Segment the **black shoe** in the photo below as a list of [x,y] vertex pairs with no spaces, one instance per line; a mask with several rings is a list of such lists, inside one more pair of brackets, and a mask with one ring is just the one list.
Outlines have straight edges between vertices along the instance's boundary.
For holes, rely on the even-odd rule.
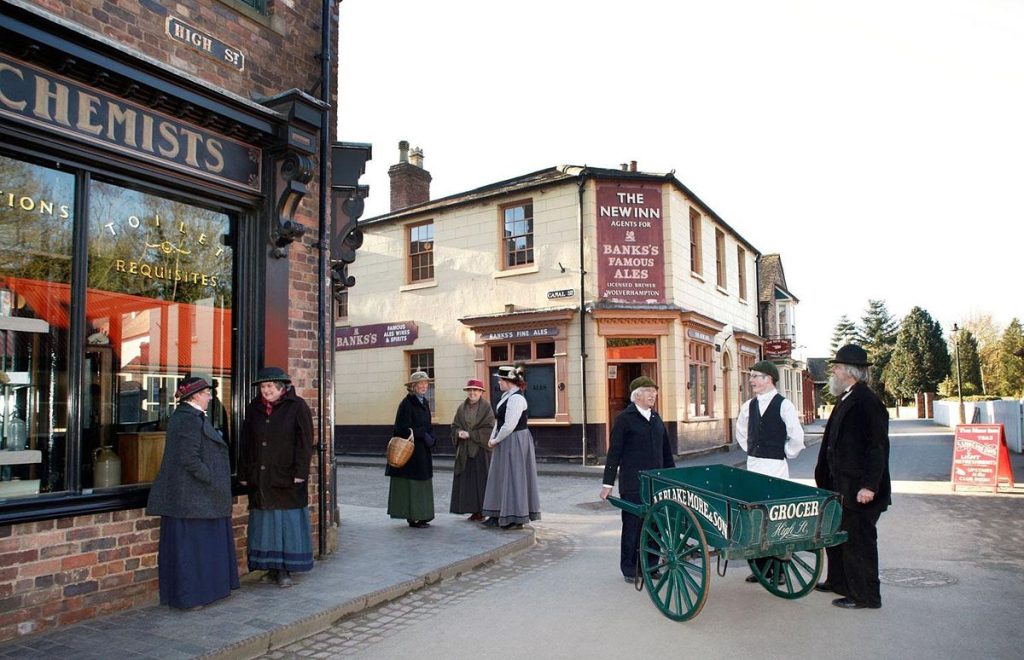
[[495,517],[489,517],[480,524],[486,527],[498,527],[498,519]]
[[629,576],[624,576],[624,581],[627,583],[634,584],[637,578]]
[[859,603],[847,597],[844,597],[833,600],[832,604],[837,607],[845,609],[877,609],[881,607],[881,604],[875,605]]
[[814,590],[821,592],[830,593],[834,591],[830,584],[826,582],[819,582],[814,586]]
[[509,524],[502,526],[501,529],[508,530],[519,530],[523,529],[523,524],[519,523],[509,523]]
[[754,574],[750,574],[752,575],[749,575],[745,578],[745,582],[750,583],[758,583],[758,579]]
[[415,528],[426,528],[430,527],[429,522],[425,521],[409,521],[409,526]]
[[259,582],[265,584],[272,583],[276,583],[278,578],[278,569],[269,569],[259,578]]

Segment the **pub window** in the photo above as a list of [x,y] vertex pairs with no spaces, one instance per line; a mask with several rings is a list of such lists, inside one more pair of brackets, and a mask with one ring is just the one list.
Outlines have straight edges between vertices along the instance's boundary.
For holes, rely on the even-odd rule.
[[510,268],[527,265],[534,263],[534,243],[533,210],[532,202],[526,202],[510,206],[502,207],[502,233],[504,244],[504,268]]
[[712,413],[711,405],[712,401],[711,392],[712,384],[710,380],[712,345],[696,341],[691,339],[688,343],[688,361],[689,369],[687,387],[689,392],[688,403],[688,417],[709,417]]
[[724,233],[720,230],[716,229],[715,234],[716,256],[716,280],[717,286],[724,289],[727,285],[726,272],[725,239]]
[[[488,371],[491,375],[491,402],[493,406],[499,402],[502,392],[498,386],[498,380],[495,375],[498,367],[515,362],[525,363],[525,378],[527,385],[524,394],[527,400],[529,418],[534,419],[547,419],[554,418],[556,414],[556,383],[555,342],[547,340],[493,344],[488,345]],[[508,360],[510,355],[519,356],[512,360]]]
[[[435,378],[434,355],[434,350],[425,350],[421,351],[407,351],[409,375],[416,371],[425,371],[432,380]],[[435,391],[435,383],[431,382],[428,389],[427,396],[430,408],[432,414],[436,414]]]
[[690,224],[690,242],[691,264],[691,272],[701,276],[702,272],[701,235],[701,216],[696,210],[691,208],[689,216]]
[[348,290],[339,293],[336,298],[337,308],[336,317],[339,319],[344,319],[348,318],[349,308]]
[[738,278],[738,282],[739,296],[740,300],[746,300],[747,296],[746,261],[746,252],[743,247],[737,246]]
[[267,0],[236,0],[243,5],[250,7],[262,14],[267,14]]
[[739,381],[740,401],[745,401],[750,399],[753,395],[752,389],[750,383],[751,368],[756,361],[756,356],[740,352],[739,357]]
[[434,236],[434,226],[432,220],[428,222],[410,226],[408,230],[409,278],[410,283],[434,280],[434,263],[433,258]]

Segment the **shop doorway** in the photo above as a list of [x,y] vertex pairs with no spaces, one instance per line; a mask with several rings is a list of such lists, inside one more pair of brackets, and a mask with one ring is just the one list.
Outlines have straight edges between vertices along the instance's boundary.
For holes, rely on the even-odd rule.
[[657,347],[656,340],[652,338],[610,338],[607,342],[606,374],[607,378],[608,421],[605,445],[607,451],[612,427],[616,417],[630,404],[630,395],[629,384],[637,377],[646,376],[658,383],[657,356]]

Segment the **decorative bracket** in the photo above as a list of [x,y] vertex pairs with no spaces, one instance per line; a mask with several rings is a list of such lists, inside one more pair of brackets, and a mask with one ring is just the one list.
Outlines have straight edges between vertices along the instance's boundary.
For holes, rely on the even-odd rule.
[[307,184],[311,181],[313,174],[313,163],[309,157],[290,151],[281,162],[280,173],[283,185],[280,186],[281,193],[275,208],[276,225],[273,230],[272,240],[274,245],[273,256],[281,259],[287,256],[287,247],[293,242],[302,238],[306,231],[306,227],[293,219],[297,207],[308,191]]

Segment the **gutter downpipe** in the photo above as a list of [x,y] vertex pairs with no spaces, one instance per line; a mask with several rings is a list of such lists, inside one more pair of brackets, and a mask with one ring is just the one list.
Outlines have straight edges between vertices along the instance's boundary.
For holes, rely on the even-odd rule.
[[[755,287],[757,299],[756,309],[757,315],[757,327],[759,337],[764,338],[764,321],[762,311],[762,302],[760,299],[760,267],[761,255],[759,252],[755,257]],[[759,358],[763,356],[760,354]]]
[[581,448],[581,466],[586,467],[587,437],[587,426],[588,422],[587,411],[588,403],[586,369],[586,317],[587,311],[585,293],[585,262],[583,212],[583,203],[587,173],[586,166],[579,172],[577,185],[578,189],[577,216],[579,239],[580,297],[580,361],[581,383],[582,413]]
[[333,468],[333,457],[328,456],[326,426],[326,415],[328,408],[328,365],[327,336],[334,334],[328,332],[326,301],[330,298],[327,257],[329,246],[327,223],[327,207],[329,200],[330,181],[328,168],[330,149],[330,120],[332,112],[330,76],[332,59],[331,30],[331,17],[333,0],[322,0],[321,33],[321,71],[320,88],[323,105],[321,109],[319,168],[318,259],[318,289],[317,321],[319,330],[318,353],[318,412],[319,420],[317,436],[318,458],[318,557],[325,557],[327,548],[326,521],[327,493],[324,488],[328,482],[327,463],[329,457]]

